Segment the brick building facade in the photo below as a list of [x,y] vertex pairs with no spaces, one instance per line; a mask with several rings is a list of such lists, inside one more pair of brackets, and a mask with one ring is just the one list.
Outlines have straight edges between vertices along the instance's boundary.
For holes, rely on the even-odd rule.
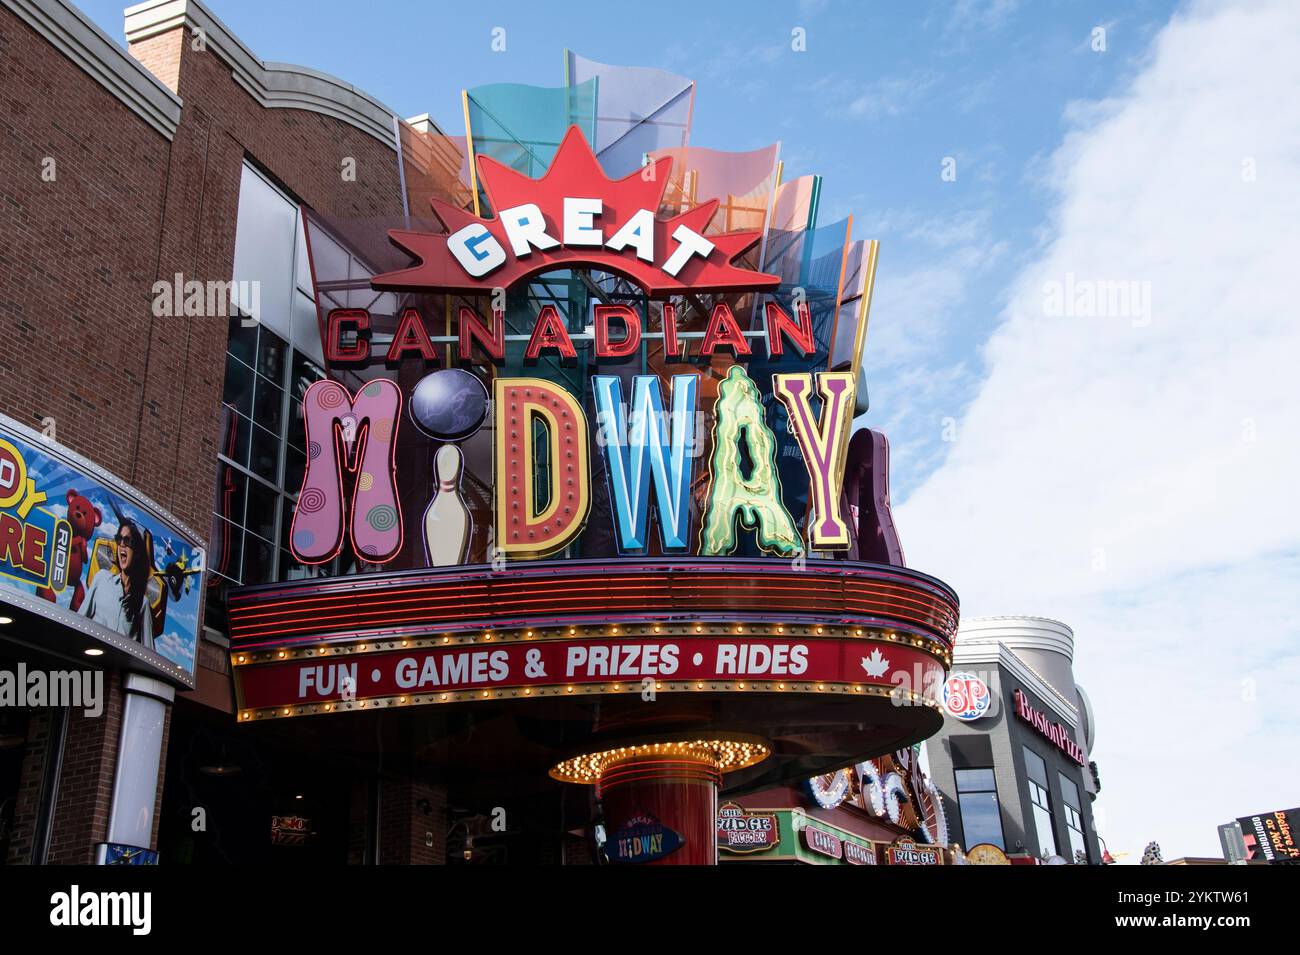
[[[6,432],[59,455],[172,528],[189,529],[203,551],[204,612],[195,611],[191,653],[165,658],[34,595],[0,585],[0,669],[100,666],[108,696],[101,714],[50,704],[0,716],[0,858],[10,863],[90,862],[118,847],[171,862],[312,865],[473,861],[566,864],[600,861],[596,832],[617,828],[589,787],[567,786],[541,768],[594,734],[690,733],[719,719],[726,700],[665,702],[652,719],[623,701],[543,702],[525,711],[509,702],[401,713],[372,709],[287,722],[235,712],[227,594],[381,569],[397,574],[431,567],[419,535],[407,533],[388,567],[339,550],[317,565],[288,544],[309,448],[302,416],[304,390],[327,376],[359,395],[361,383],[385,376],[410,395],[434,362],[451,368],[453,318],[464,298],[434,290],[400,294],[443,352],[404,359],[398,346],[382,372],[325,352],[324,313],[364,307],[378,358],[408,314],[399,296],[368,280],[410,261],[385,241],[385,230],[426,217],[430,196],[477,208],[480,193],[465,149],[424,117],[407,121],[346,82],[308,68],[262,62],[199,0],[148,0],[124,11],[125,46],[112,41],[66,0],[0,0],[0,340],[0,512]],[[816,286],[829,370],[841,312],[864,334],[875,255],[846,228],[826,252],[814,247],[813,176],[789,183],[788,233],[802,252],[780,256],[789,286]],[[787,751],[770,771],[790,816],[809,796],[793,783],[862,751],[861,712],[846,688],[843,701],[791,711]],[[902,565],[887,507],[887,442],[875,433],[851,455],[862,517],[852,561],[896,563],[881,591],[893,602]],[[420,514],[435,495],[432,440],[394,442],[400,511]],[[927,820],[917,758],[917,809],[882,809],[855,783],[867,843],[921,831],[942,842],[937,817]],[[943,583],[912,574],[936,640],[922,641],[932,664],[957,616],[956,596]],[[878,692],[878,742],[920,738],[937,714],[890,706]],[[781,178],[776,149],[756,152],[766,172],[736,192],[762,199],[743,212],[764,228]],[[560,293],[579,334],[589,305],[613,299],[577,268]],[[126,615],[131,534],[104,544]],[[695,85],[670,76],[681,120],[664,123],[684,146]],[[622,75],[606,85],[617,104],[619,82],[643,83],[646,72],[583,61],[583,69]],[[707,309],[697,301],[679,321],[684,336],[704,340]],[[154,564],[159,587],[184,588],[185,563]],[[594,77],[567,90],[566,116],[590,100]],[[800,606],[810,634],[844,613]],[[488,522],[479,520],[474,563],[490,568]],[[715,398],[724,358],[708,356],[701,377]],[[512,366],[522,368],[526,323],[511,330]],[[557,292],[518,295],[527,320]],[[478,141],[514,142],[485,117]],[[675,201],[698,208],[694,173]],[[691,846],[713,846],[710,812]],[[468,614],[455,623],[471,644],[480,625]],[[494,488],[481,480],[467,491],[489,506]],[[688,364],[657,344],[663,368]],[[522,95],[511,109],[546,112]],[[612,534],[588,555],[614,554]],[[543,163],[523,146],[530,175]],[[741,699],[743,721],[759,719]]]
[[[0,341],[0,413],[86,459],[206,538],[212,526],[230,321],[224,309],[198,316],[158,315],[156,282],[227,283],[232,277],[242,176],[252,166],[291,201],[330,217],[400,217],[405,207],[397,147],[401,120],[364,93],[316,71],[260,62],[201,2],[158,0],[125,11],[126,48],[107,37],[73,6],[60,0],[7,0],[0,4],[0,190]],[[104,713],[91,718],[76,710],[33,709],[10,744],[17,781],[8,816],[7,862],[88,862],[109,835],[129,674],[138,668],[109,656]],[[157,849],[170,733],[178,711],[219,726],[232,710],[228,655],[220,630],[203,628],[192,681],[154,681],[151,691],[165,706],[150,846]],[[0,638],[4,660],[87,663],[58,627],[40,621],[38,602],[26,605],[14,629],[40,628],[48,656],[32,655],[27,632]],[[445,830],[429,840],[410,815],[385,820],[382,855],[392,861],[440,861]]]

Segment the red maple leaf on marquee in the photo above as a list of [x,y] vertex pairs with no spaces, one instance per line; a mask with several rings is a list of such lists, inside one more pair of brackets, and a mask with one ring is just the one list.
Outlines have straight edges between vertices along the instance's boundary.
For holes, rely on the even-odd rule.
[[[604,246],[556,247],[545,250],[533,249],[526,258],[515,258],[501,218],[483,218],[437,199],[431,199],[432,209],[448,230],[446,234],[390,229],[389,239],[420,261],[411,267],[375,276],[370,283],[377,290],[412,290],[441,289],[472,292],[510,286],[529,275],[582,265],[624,275],[654,297],[690,292],[736,291],[777,287],[781,278],[730,264],[761,237],[758,231],[724,233],[706,237],[715,245],[707,257],[693,256],[674,277],[661,268],[678,244],[671,236],[683,224],[701,236],[720,204],[716,198],[664,221],[657,215],[672,167],[672,157],[654,159],[650,175],[643,169],[617,181],[608,179],[578,126],[570,126],[545,174],[537,180],[521,174],[490,157],[478,156],[479,175],[492,210],[508,209],[526,203],[535,203],[544,215],[547,235],[562,240],[563,198],[600,198],[603,208],[592,224],[601,229],[607,241],[638,209],[650,210],[655,223],[653,263],[640,260],[630,246],[616,252]],[[481,277],[470,276],[450,252],[447,237],[474,223],[480,223],[506,250],[506,262]]]

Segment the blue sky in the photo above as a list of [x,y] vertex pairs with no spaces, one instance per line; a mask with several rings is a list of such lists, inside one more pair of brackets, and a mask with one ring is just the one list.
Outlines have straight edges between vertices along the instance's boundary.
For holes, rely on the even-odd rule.
[[[1078,4],[963,0],[925,5],[848,2],[749,2],[734,6],[677,1],[657,4],[565,3],[558,17],[552,4],[518,2],[446,5],[375,0],[361,17],[355,4],[328,0],[265,2],[213,0],[213,12],[262,59],[308,65],[344,78],[407,117],[429,112],[448,133],[463,132],[460,89],[499,81],[561,86],[564,48],[606,63],[660,67],[698,80],[692,144],[745,151],[781,140],[786,179],[812,172],[824,175],[823,223],[854,214],[856,238],[880,238],[883,247],[871,333],[884,336],[878,350],[869,338],[867,359],[875,408],[869,420],[893,439],[895,495],[905,497],[942,460],[944,420],[958,417],[979,383],[979,348],[997,321],[1003,292],[1014,270],[1035,247],[1044,215],[1043,162],[1060,141],[1070,102],[1104,97],[1129,78],[1152,36],[1175,6],[1162,0]],[[114,39],[122,39],[122,0],[85,0],[80,5]],[[1107,28],[1107,52],[1090,50],[1090,32],[1099,24]],[[956,182],[940,181],[941,162],[949,155],[957,160]],[[505,51],[492,50],[492,30],[505,29]],[[793,29],[805,30],[806,51],[792,50]],[[904,386],[924,380],[924,394]]]
[[[461,131],[459,89],[497,81],[560,85],[565,47],[605,63],[661,67],[699,80],[692,144],[745,151],[782,140],[786,176],[822,173],[824,222],[854,212],[857,236],[883,242],[865,357],[873,402],[867,421],[891,437],[894,508],[909,563],[949,581],[961,595],[963,614],[1037,614],[1066,620],[1076,631],[1075,671],[1097,711],[1098,824],[1111,849],[1136,861],[1148,839],[1160,840],[1166,857],[1219,854],[1215,826],[1234,817],[1300,805],[1300,509],[1293,504],[1300,457],[1294,276],[1300,241],[1300,5],[1291,0],[1084,2],[973,0],[927,3],[733,3],[734,17],[697,2],[455,5],[453,14],[422,4],[212,0],[216,13],[262,59],[299,63],[341,76],[406,116],[429,112],[450,132]],[[1079,279],[1085,288],[1131,287],[1141,304],[1107,312],[1090,305],[1051,306],[1048,290]],[[81,0],[110,36],[122,37],[121,0]],[[492,28],[506,29],[506,52],[492,52]],[[956,158],[957,181],[941,181],[941,162]],[[791,50],[791,30],[806,30],[807,52]],[[1091,49],[1092,29],[1106,28],[1106,52]]]

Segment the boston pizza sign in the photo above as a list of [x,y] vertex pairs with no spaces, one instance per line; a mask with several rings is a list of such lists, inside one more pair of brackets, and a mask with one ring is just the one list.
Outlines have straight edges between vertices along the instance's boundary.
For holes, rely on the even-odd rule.
[[1033,728],[1073,761],[1082,766],[1087,764],[1087,755],[1083,749],[1074,739],[1070,729],[1058,721],[1054,721],[1044,712],[1033,706],[1028,697],[1021,689],[1015,689],[1014,696],[1016,714],[1023,721],[1030,724]]

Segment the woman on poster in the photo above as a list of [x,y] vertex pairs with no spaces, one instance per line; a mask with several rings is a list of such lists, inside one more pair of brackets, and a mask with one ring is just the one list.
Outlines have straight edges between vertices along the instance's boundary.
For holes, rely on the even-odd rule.
[[114,560],[117,572],[105,567],[94,575],[80,609],[81,614],[115,631],[138,641],[147,649],[154,650],[152,618],[147,600],[147,590],[150,573],[150,567],[144,535],[132,520],[123,519],[115,535]]

